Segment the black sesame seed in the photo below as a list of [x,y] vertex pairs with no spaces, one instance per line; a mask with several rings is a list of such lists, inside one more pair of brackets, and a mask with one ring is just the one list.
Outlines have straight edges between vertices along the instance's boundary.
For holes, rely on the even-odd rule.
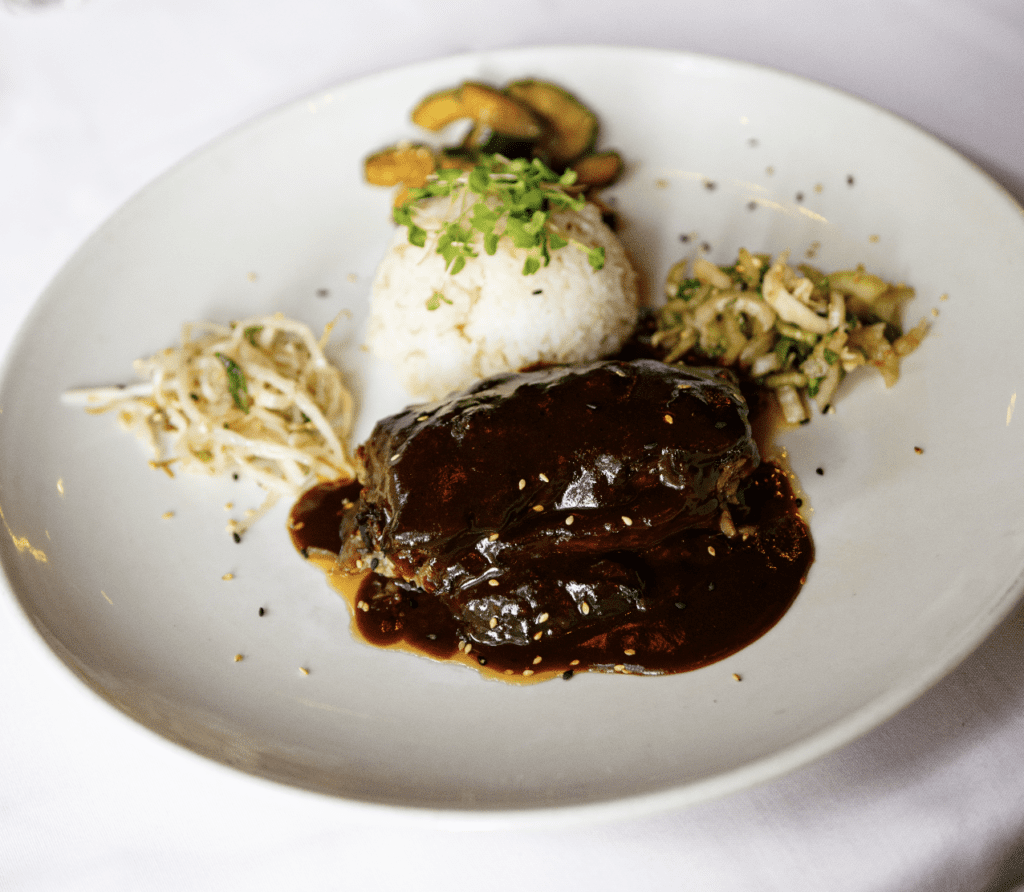
[[824,470],[822,467],[818,467],[815,472],[817,475],[822,476],[824,475]]
[[757,207],[757,203],[755,201],[751,201],[747,203],[747,209],[751,211],[755,211]]
[[803,506],[803,500],[799,498],[798,497],[795,501],[796,505],[798,508]]
[[319,298],[327,297],[329,294],[329,290],[326,288],[319,288],[316,293]]
[[797,192],[795,198],[796,202],[801,203],[804,199],[804,194],[801,192]]
[[563,672],[561,676],[563,680],[567,680],[571,679],[574,675],[574,670],[570,669]]
[[241,535],[236,531],[232,532],[232,537],[235,543],[241,543],[242,539]]
[[855,181],[854,176],[852,175],[848,175],[846,179],[846,181],[849,186],[853,186]]
[[239,480],[239,474],[237,473],[233,473],[232,475],[232,479],[236,481]]
[[536,289],[532,291],[533,296],[534,295],[539,295],[543,293],[543,289]]
[[706,242],[702,242],[701,247],[702,250],[709,253],[711,251],[711,247],[710,243]]
[[690,235],[688,234],[682,234],[679,238],[681,242],[686,243],[690,242]]
[[709,191],[713,191],[718,185],[713,181],[707,180],[704,184],[705,188]]
[[478,656],[477,659],[478,664],[482,666],[486,666],[488,662],[486,658],[482,656]]
[[308,558],[309,556],[309,552],[308,548],[304,547],[300,550],[300,552],[304,558]]
[[379,559],[375,557],[371,559],[370,566],[370,571],[375,571],[379,563]]
[[260,607],[258,611],[258,615],[261,617],[265,615],[265,608],[261,607]]

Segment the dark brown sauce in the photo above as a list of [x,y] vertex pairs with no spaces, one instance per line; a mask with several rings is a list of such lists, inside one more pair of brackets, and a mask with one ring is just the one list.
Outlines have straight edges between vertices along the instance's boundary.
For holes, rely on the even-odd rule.
[[549,637],[542,633],[534,646],[491,646],[469,641],[439,598],[369,572],[358,578],[331,572],[340,541],[341,520],[359,494],[359,485],[346,480],[323,484],[306,492],[293,509],[289,528],[296,548],[319,565],[350,604],[356,635],[371,645],[408,650],[440,660],[456,660],[506,680],[532,681],[589,670],[642,674],[666,674],[692,670],[723,659],[752,643],[776,624],[796,598],[813,558],[813,547],[786,473],[772,461],[761,463],[744,495],[758,533],[746,539],[703,530],[685,532],[636,558],[634,566],[644,581],[646,610],[621,617],[595,633],[592,627],[585,634]]

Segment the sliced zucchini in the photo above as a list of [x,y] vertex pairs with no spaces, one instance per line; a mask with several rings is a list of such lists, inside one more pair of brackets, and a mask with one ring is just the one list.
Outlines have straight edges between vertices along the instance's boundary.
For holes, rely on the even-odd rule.
[[506,88],[505,92],[531,109],[542,118],[545,128],[538,147],[538,153],[546,163],[557,168],[563,167],[592,149],[597,138],[598,124],[597,116],[585,105],[565,89],[546,81],[530,79],[511,82]]
[[411,114],[414,123],[430,131],[440,131],[450,124],[467,116],[459,87],[438,91],[427,96],[416,105]]
[[528,106],[492,87],[474,82],[465,82],[460,89],[463,104],[470,118],[498,133],[518,139],[535,140],[543,134],[541,122]]
[[438,169],[457,169],[470,170],[477,164],[477,153],[473,150],[464,148],[460,146],[443,148],[438,157]]
[[509,159],[522,158],[528,159],[532,158],[536,144],[536,139],[521,139],[492,131],[479,147],[479,152],[486,154],[499,154]]
[[572,162],[571,166],[577,175],[576,184],[585,188],[603,188],[614,182],[621,175],[624,165],[621,157],[617,151],[606,151],[598,153],[590,153]]
[[412,144],[398,144],[384,149],[369,156],[364,163],[364,174],[367,181],[374,185],[389,187],[403,184],[408,187],[420,187],[426,184],[428,176],[436,169],[436,160],[432,151],[427,146]]
[[531,110],[513,98],[490,86],[473,82],[466,82],[458,87],[439,91],[429,95],[414,108],[412,115],[413,122],[431,131],[439,131],[457,120],[470,119],[478,126],[518,139],[536,140],[542,133],[541,122]]

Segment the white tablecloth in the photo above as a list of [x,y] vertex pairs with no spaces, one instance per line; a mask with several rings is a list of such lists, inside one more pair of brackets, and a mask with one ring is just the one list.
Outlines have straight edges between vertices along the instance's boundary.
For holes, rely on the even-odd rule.
[[[905,711],[858,742],[778,781],[683,811],[597,827],[475,832],[367,820],[352,806],[245,777],[179,749],[133,723],[91,693],[49,652],[0,580],[0,890],[446,889],[465,884],[491,889],[670,889],[895,892],[1024,889],[1024,610],[1018,609],[962,667]],[[531,44],[604,43],[683,49],[760,63],[812,78],[867,98],[923,126],[977,162],[1020,200],[1024,198],[1024,7],[1020,0],[869,0],[823,4],[817,0],[671,0],[521,0],[513,4],[426,0],[386,0],[358,5],[326,0],[85,0],[20,12],[0,5],[0,355],[5,354],[36,296],[81,241],[131,194],[190,151],[253,115],[353,76],[458,51]]]

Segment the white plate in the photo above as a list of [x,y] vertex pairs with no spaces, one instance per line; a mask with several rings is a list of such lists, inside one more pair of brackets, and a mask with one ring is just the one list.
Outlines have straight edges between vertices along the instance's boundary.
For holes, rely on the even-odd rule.
[[[22,607],[54,650],[85,683],[147,727],[199,753],[255,775],[364,803],[476,816],[608,815],[690,803],[776,776],[855,738],[894,714],[963,659],[1014,605],[1024,577],[1024,521],[1020,506],[1024,427],[1011,413],[1022,378],[1024,225],[1020,209],[984,175],[936,140],[881,110],[817,85],[760,68],[677,53],[607,48],[551,48],[473,54],[410,67],[344,85],[266,116],[184,162],[129,202],[73,257],[37,305],[10,357],[0,396],[0,503],[4,518],[2,562]],[[227,500],[248,508],[260,497],[236,484],[166,477],[149,469],[140,446],[107,418],[92,418],[59,402],[65,388],[132,379],[131,360],[174,342],[182,321],[280,310],[319,326],[345,306],[353,315],[338,331],[340,361],[363,393],[359,434],[405,399],[358,348],[370,277],[389,234],[389,194],[361,182],[361,161],[368,150],[416,134],[407,113],[424,92],[471,78],[496,82],[527,75],[550,78],[578,92],[602,115],[602,144],[623,151],[630,173],[613,192],[626,225],[623,234],[653,292],[672,262],[706,242],[714,259],[728,262],[739,246],[803,256],[814,245],[825,268],[857,263],[917,286],[911,321],[938,308],[932,333],[891,392],[873,375],[849,382],[837,411],[790,435],[787,446],[813,505],[817,560],[796,605],[770,633],[730,659],[693,673],[657,679],[591,675],[524,688],[485,681],[463,668],[368,648],[352,641],[345,605],[288,544],[284,506],[236,546],[224,532]]]

